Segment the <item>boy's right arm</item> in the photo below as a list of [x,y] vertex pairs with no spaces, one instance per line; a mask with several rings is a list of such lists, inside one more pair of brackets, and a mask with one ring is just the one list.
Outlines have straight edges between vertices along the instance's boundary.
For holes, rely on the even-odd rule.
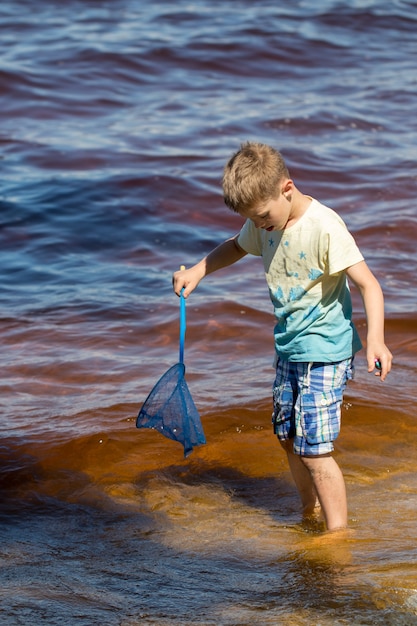
[[346,269],[347,275],[360,291],[364,305],[367,321],[367,351],[368,372],[374,371],[376,362],[379,361],[382,367],[376,373],[383,382],[392,367],[392,354],[385,344],[384,335],[384,302],[382,290],[379,283],[376,278],[368,267],[364,260]]
[[236,262],[242,258],[247,254],[237,243],[238,234],[220,244],[205,257],[195,265],[188,269],[176,271],[173,275],[173,288],[176,294],[180,295],[182,288],[184,288],[183,294],[185,298],[197,287],[199,283],[205,276],[222,268],[230,265]]

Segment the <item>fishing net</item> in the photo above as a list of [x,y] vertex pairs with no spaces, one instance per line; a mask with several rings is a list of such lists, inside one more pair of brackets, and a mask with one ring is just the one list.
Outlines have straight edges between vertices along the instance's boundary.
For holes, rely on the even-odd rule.
[[180,306],[180,348],[179,363],[171,367],[159,380],[146,399],[138,415],[136,423],[137,428],[151,428],[157,430],[165,436],[182,444],[184,448],[184,456],[187,457],[192,451],[194,446],[206,443],[205,437],[199,414],[193,400],[185,379],[184,352],[185,324],[185,300],[181,293]]
[[137,419],[136,426],[156,429],[165,436],[181,443],[184,447],[184,456],[187,457],[192,451],[194,446],[206,443],[200,417],[189,390],[185,377],[185,368],[183,363],[178,363],[173,366],[162,376],[149,395],[142,407]]

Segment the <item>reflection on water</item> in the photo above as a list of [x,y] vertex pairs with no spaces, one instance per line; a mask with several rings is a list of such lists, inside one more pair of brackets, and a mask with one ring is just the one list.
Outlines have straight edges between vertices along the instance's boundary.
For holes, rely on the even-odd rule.
[[[182,448],[151,431],[132,434],[129,426],[109,434],[90,435],[54,446],[37,446],[37,457],[30,455],[31,445],[21,446],[13,457],[5,444],[2,449],[3,482],[2,547],[3,600],[16,617],[23,611],[35,623],[42,615],[50,623],[96,620],[110,624],[156,624],[335,623],[335,614],[340,623],[416,624],[417,584],[415,566],[417,554],[415,524],[416,462],[411,457],[411,445],[402,440],[403,463],[385,454],[390,438],[381,434],[368,439],[375,441],[372,457],[365,451],[369,440],[347,424],[338,458],[346,476],[350,507],[350,528],[342,533],[321,533],[301,525],[298,500],[279,446],[265,426],[269,414],[266,407],[254,416],[247,412],[237,421],[235,412],[220,414],[222,424],[208,416],[208,445],[195,450],[190,460],[182,460]],[[394,426],[395,414],[380,412],[388,431]]]
[[[407,382],[410,371],[415,374],[415,346],[405,338],[415,324],[387,324],[399,359],[391,383],[383,384],[367,375],[363,357],[357,363],[356,380],[348,386],[343,413],[343,426],[335,454],[346,478],[349,506],[349,528],[345,533],[322,534],[318,526],[301,524],[299,501],[283,453],[271,431],[270,390],[254,377],[254,388],[230,399],[230,406],[208,408],[216,393],[201,375],[192,375],[190,385],[196,399],[207,402],[202,415],[207,441],[185,461],[181,445],[166,439],[156,432],[134,428],[139,401],[65,415],[56,410],[42,427],[30,428],[30,415],[22,415],[23,431],[10,423],[11,436],[4,435],[0,447],[1,604],[12,623],[20,623],[22,614],[31,623],[128,624],[326,624],[410,624],[417,623],[417,595],[415,501],[417,481],[415,402]],[[226,356],[208,351],[203,356],[190,354],[190,370],[200,371],[200,358],[223,371]],[[251,360],[244,354],[238,370],[231,369],[229,390],[238,391],[240,371],[252,372]],[[214,351],[228,336],[225,328],[210,346]],[[252,393],[257,402],[244,403],[245,393]],[[31,395],[34,410],[43,395]]]

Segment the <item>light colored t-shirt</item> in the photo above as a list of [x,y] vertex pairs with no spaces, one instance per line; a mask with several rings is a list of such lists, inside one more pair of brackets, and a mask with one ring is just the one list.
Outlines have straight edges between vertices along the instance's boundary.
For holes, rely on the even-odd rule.
[[313,199],[303,216],[292,226],[284,230],[270,232],[256,228],[251,220],[246,221],[238,237],[238,243],[247,253],[263,257],[266,279],[277,322],[274,330],[276,354],[284,360],[300,362],[336,362],[350,357],[362,347],[360,339],[352,321],[352,306],[350,293],[345,272],[347,268],[363,260],[362,255],[340,216],[331,209]]

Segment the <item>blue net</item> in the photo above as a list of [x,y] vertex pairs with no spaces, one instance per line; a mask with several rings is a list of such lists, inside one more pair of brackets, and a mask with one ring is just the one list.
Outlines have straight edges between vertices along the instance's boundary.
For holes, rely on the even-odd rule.
[[137,417],[136,426],[140,428],[152,428],[157,430],[165,436],[182,444],[184,448],[184,456],[187,457],[192,451],[194,446],[206,443],[205,437],[199,414],[191,396],[185,377],[185,365],[181,362],[173,366],[162,376],[154,387],[144,403]]

